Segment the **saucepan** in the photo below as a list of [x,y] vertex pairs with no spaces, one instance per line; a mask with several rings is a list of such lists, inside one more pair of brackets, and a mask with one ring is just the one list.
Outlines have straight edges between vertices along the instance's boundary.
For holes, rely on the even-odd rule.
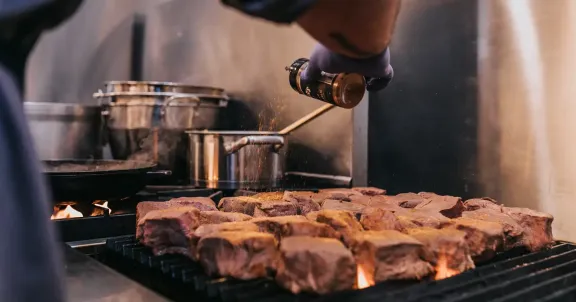
[[132,196],[145,187],[151,177],[161,177],[171,175],[171,171],[152,171],[156,167],[155,163],[125,160],[49,160],[43,161],[44,167],[44,173],[47,177],[51,189],[53,200],[58,202],[63,201],[88,201],[116,199]]
[[275,188],[280,186],[285,172],[286,151],[288,142],[287,138],[288,134],[311,121],[334,107],[334,105],[328,104],[312,112],[278,132],[254,131],[187,131],[189,142],[188,157],[190,182],[197,186],[221,189],[233,189],[248,188],[252,189]]

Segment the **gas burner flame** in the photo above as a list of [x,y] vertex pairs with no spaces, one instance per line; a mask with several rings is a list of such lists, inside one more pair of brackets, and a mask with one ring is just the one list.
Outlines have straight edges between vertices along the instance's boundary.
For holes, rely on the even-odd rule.
[[94,201],[93,205],[98,208],[100,208],[104,210],[107,210],[108,215],[110,215],[112,211],[108,206],[108,201],[104,201],[100,200],[95,202]]
[[451,277],[456,275],[460,273],[456,270],[452,269],[448,267],[448,261],[446,255],[442,254],[440,254],[438,258],[435,270],[436,270],[435,280],[439,280]]
[[56,214],[51,215],[51,220],[55,220],[72,218],[76,218],[83,217],[82,213],[74,209],[71,205],[67,205],[63,210],[57,210]]
[[374,285],[375,283],[372,277],[368,276],[368,275],[362,266],[358,265],[357,266],[357,288],[359,289],[363,289]]

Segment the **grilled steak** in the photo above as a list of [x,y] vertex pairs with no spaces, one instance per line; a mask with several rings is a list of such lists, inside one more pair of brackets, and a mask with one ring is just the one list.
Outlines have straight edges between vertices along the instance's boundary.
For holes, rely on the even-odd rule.
[[280,201],[283,199],[284,193],[283,191],[279,191],[275,192],[264,192],[258,193],[254,195],[250,196],[251,197],[255,199],[266,201]]
[[244,280],[265,277],[275,270],[277,264],[278,258],[277,242],[272,235],[260,232],[238,231],[224,231],[212,233],[202,237],[197,244],[197,256],[206,273],[211,276],[220,276],[231,277]]
[[470,254],[466,241],[466,233],[455,229],[443,229],[421,228],[419,229],[409,229],[408,234],[424,244],[427,251],[431,252],[431,256],[430,259],[433,266],[444,265],[448,268],[457,272],[462,272],[475,267]]
[[504,230],[502,224],[496,222],[484,221],[461,217],[441,224],[441,228],[453,228],[467,233],[465,239],[469,248],[470,254],[475,262],[479,262],[491,259],[495,256],[496,252],[501,250],[504,242]]
[[225,212],[217,211],[204,211],[200,213],[200,225],[205,224],[214,224],[228,222],[233,222],[244,221],[252,219],[252,216],[240,213]]
[[191,243],[190,247],[192,259],[198,260],[197,251],[197,245],[200,239],[203,237],[213,233],[222,232],[236,231],[245,232],[259,232],[259,227],[255,224],[248,221],[243,221],[241,222],[228,222],[216,224],[207,224],[201,225],[196,229],[191,237]]
[[221,199],[217,207],[222,211],[227,212],[233,212],[246,214],[251,216],[254,214],[254,210],[256,206],[261,204],[260,200],[251,197],[245,196],[239,196],[235,197],[226,197]]
[[363,194],[355,190],[346,188],[336,188],[332,189],[324,189],[319,191],[320,194],[326,194],[329,199],[345,201],[350,201],[350,197],[353,196],[362,196]]
[[358,232],[363,231],[362,225],[358,222],[352,213],[348,211],[330,210],[325,209],[317,212],[317,222],[324,223],[330,226],[341,234],[342,239],[348,247],[353,236]]
[[485,208],[494,210],[500,212],[502,212],[502,206],[498,202],[493,199],[484,197],[486,198],[479,198],[466,200],[464,204],[466,211],[472,211]]
[[217,209],[213,200],[209,198],[203,197],[184,197],[182,198],[175,198],[165,202],[160,202],[146,201],[138,203],[136,207],[136,221],[138,222],[140,218],[144,217],[147,213],[153,210],[157,210],[169,208],[174,207],[185,207],[190,206],[195,207],[202,211],[212,211]]
[[377,282],[392,280],[419,279],[431,274],[434,270],[427,260],[430,256],[426,252],[422,243],[409,236],[393,230],[388,230],[384,231],[370,231],[357,233],[353,238],[351,249],[356,259],[358,266],[363,269],[368,279]]
[[384,195],[386,194],[386,190],[378,188],[372,187],[353,187],[352,190],[354,190],[362,194],[362,195],[371,196]]
[[309,220],[302,216],[281,216],[283,217],[256,218],[250,221],[257,225],[258,225],[260,231],[269,233],[274,235],[277,240],[287,237],[294,236],[325,237],[328,238],[339,238],[340,234],[328,225]]
[[426,199],[426,200],[415,207],[415,209],[419,210],[436,211],[446,217],[450,218],[454,218],[461,217],[462,213],[464,210],[464,205],[460,197],[448,196],[437,195],[433,193],[429,193],[424,192],[418,194]]
[[335,239],[304,237],[290,237],[282,240],[280,247],[280,258],[276,280],[278,284],[294,293],[309,292],[321,294],[350,289],[354,287],[356,279],[356,265],[353,257],[350,251],[339,241]]
[[200,225],[200,211],[194,207],[177,207],[151,211],[141,218],[138,224],[137,235],[143,245],[150,247],[155,255],[161,255],[169,253],[176,253],[191,256],[190,247],[192,233]]
[[322,209],[335,210],[349,211],[355,215],[359,214],[367,207],[364,205],[350,202],[346,201],[342,201],[330,199],[326,199],[322,205]]
[[322,204],[327,197],[327,194],[321,194],[312,192],[304,191],[285,191],[284,195],[283,200],[290,202],[296,205],[298,210],[298,214],[305,215],[312,211],[316,211],[320,210]]
[[539,212],[526,208],[513,208],[503,207],[503,212],[509,216],[520,225],[523,230],[524,234],[522,237],[522,245],[526,247],[530,251],[534,252],[551,246],[553,242],[552,229],[551,225],[553,221],[553,216],[545,213]]
[[392,230],[403,231],[404,229],[402,225],[396,216],[390,211],[383,209],[378,208],[366,207],[361,213],[360,222],[364,229],[373,231]]
[[168,205],[168,207],[177,206],[192,206],[197,208],[202,211],[213,211],[217,210],[215,202],[211,199],[207,197],[182,197],[178,198],[174,198],[166,202]]
[[448,222],[449,218],[446,217],[436,211],[432,211],[411,209],[404,209],[394,212],[395,215],[404,229],[417,228],[425,227],[436,228],[440,228],[440,224],[443,222]]
[[253,217],[266,217],[287,216],[296,215],[298,214],[297,207],[294,203],[287,202],[283,201],[263,201],[254,208]]
[[504,234],[504,244],[503,248],[505,251],[517,247],[522,246],[523,242],[524,231],[522,227],[511,217],[501,212],[493,210],[489,208],[482,208],[472,211],[466,211],[462,213],[463,217],[468,218],[485,221],[495,222],[500,224],[503,226]]
[[421,203],[425,201],[425,198],[415,193],[401,193],[401,194],[386,196],[385,197],[388,202],[399,206],[403,208],[414,208]]

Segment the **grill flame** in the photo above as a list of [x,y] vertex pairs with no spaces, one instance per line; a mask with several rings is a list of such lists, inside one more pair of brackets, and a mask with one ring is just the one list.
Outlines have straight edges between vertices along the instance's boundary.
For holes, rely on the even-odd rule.
[[112,211],[108,206],[108,201],[104,201],[105,202],[101,203],[102,204],[98,203],[103,201],[96,201],[98,202],[93,203],[94,206],[100,208],[104,210],[107,210],[108,214],[109,215],[110,215]]
[[439,254],[436,266],[436,271],[435,280],[439,280],[451,277],[456,275],[460,273],[456,270],[452,269],[448,267],[448,262],[447,257],[443,254]]
[[65,219],[70,218],[74,218],[83,217],[82,213],[74,209],[71,205],[67,205],[63,210],[58,210],[55,214],[51,215],[51,220]]
[[357,268],[357,288],[359,289],[363,289],[374,285],[375,283],[372,277],[368,276],[368,275],[362,266],[358,265]]

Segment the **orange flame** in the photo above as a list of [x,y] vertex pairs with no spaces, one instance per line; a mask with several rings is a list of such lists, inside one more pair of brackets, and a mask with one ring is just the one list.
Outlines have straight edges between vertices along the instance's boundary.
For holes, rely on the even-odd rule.
[[448,267],[448,263],[447,258],[444,254],[440,254],[437,261],[436,267],[436,271],[435,280],[439,280],[451,277],[458,274],[460,273],[456,270],[452,269]]
[[108,201],[105,201],[101,204],[97,203],[97,202],[93,204],[94,206],[108,211],[108,215],[110,215],[112,211],[108,206]]
[[372,279],[359,264],[357,267],[357,288],[359,289],[363,289],[374,285],[375,283],[372,276]]
[[57,212],[51,216],[51,220],[74,218],[83,217],[82,213],[76,210],[69,205],[67,205],[65,209]]

